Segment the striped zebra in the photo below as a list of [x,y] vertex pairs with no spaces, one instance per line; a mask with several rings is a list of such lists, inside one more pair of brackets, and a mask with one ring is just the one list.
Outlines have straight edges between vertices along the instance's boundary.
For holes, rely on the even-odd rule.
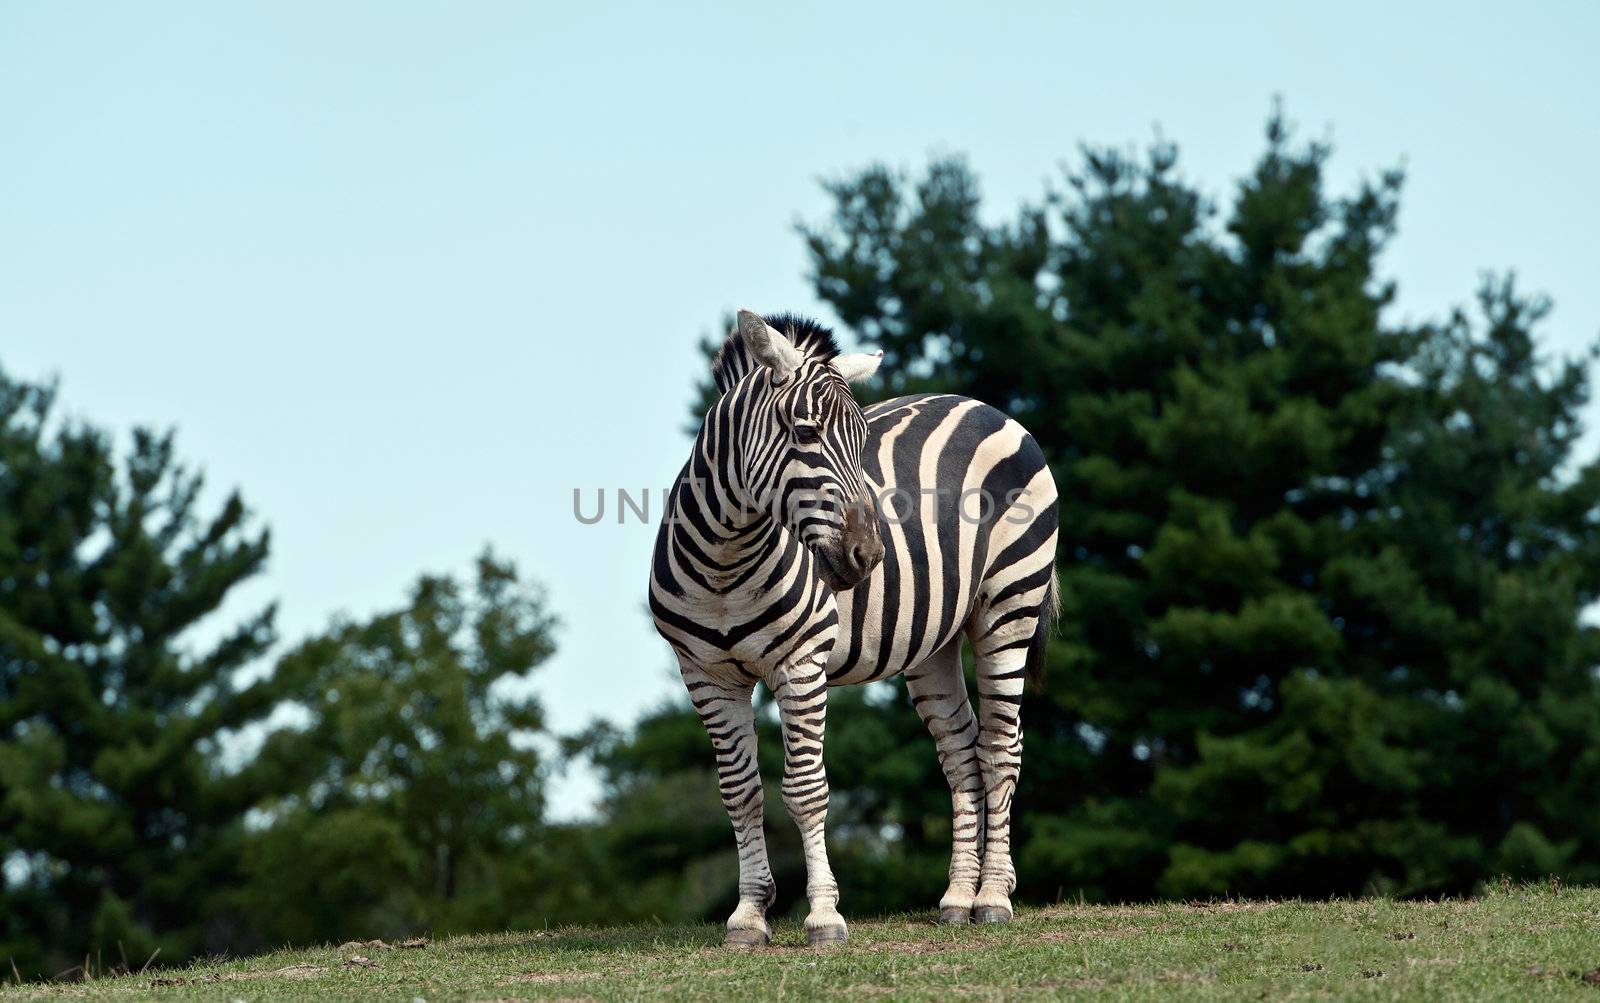
[[[827,687],[905,675],[912,702],[932,734],[952,794],[953,840],[948,887],[940,902],[941,922],[1009,922],[1015,877],[1010,851],[1010,818],[1021,753],[1020,705],[1025,678],[1042,672],[1046,634],[1056,611],[1057,488],[1038,444],[1020,425],[989,405],[953,395],[914,395],[860,409],[846,384],[873,374],[883,353],[840,355],[830,331],[807,319],[742,312],[712,366],[721,397],[710,410],[669,499],[653,555],[649,600],[655,624],[678,657],[684,683],[714,746],[721,797],[736,833],[740,901],[727,923],[726,943],[746,947],[771,942],[765,913],[776,895],[763,833],[763,788],[757,765],[753,688],[764,682],[776,698],[784,746],[783,799],[802,837],[807,876],[807,941],[818,946],[848,939],[823,835],[830,794],[822,761]],[[963,634],[974,652],[980,709],[969,703],[961,656]]]

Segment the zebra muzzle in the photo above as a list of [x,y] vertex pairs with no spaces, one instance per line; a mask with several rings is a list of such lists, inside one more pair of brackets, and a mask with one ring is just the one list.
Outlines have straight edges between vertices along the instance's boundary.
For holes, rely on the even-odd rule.
[[827,555],[835,570],[848,586],[853,586],[864,580],[881,561],[885,553],[876,510],[869,493],[864,493],[860,500],[846,507],[837,550]]

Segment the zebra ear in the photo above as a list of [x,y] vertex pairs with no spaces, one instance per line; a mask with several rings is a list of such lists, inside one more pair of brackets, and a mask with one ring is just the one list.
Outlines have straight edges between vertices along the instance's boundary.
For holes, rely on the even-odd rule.
[[739,333],[747,349],[756,360],[771,370],[773,383],[784,383],[802,362],[800,354],[783,334],[770,326],[760,315],[748,310],[740,310],[737,315]]
[[859,382],[870,378],[877,370],[884,354],[881,349],[873,353],[862,353],[837,356],[831,362],[841,376],[848,382]]

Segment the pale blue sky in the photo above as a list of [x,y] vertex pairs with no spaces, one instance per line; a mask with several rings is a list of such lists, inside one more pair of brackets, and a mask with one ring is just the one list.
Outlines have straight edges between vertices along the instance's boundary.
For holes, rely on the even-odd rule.
[[[459,570],[488,541],[546,586],[563,623],[560,652],[539,681],[555,726],[572,730],[597,714],[621,721],[679,690],[670,659],[642,613],[651,527],[576,524],[571,489],[664,486],[685,457],[684,410],[702,363],[694,343],[734,306],[819,312],[792,224],[827,210],[817,182],[876,159],[915,169],[935,153],[966,152],[998,217],[1037,195],[1081,142],[1141,144],[1159,130],[1182,145],[1184,173],[1221,197],[1261,148],[1261,126],[1276,93],[1305,133],[1334,140],[1336,184],[1403,161],[1409,174],[1399,237],[1386,263],[1400,284],[1399,314],[1421,318],[1469,297],[1483,268],[1511,268],[1556,299],[1549,346],[1571,352],[1600,333],[1595,170],[1600,161],[1600,4],[1478,4],[1013,4],[565,5],[460,3],[113,4],[9,1],[0,7],[0,364],[23,378],[60,374],[67,411],[123,431],[137,422],[178,426],[181,451],[221,487],[238,486],[275,532],[271,570],[234,608],[277,597],[285,640],[299,639],[341,608],[356,615],[394,604],[419,570]],[[564,812],[582,807],[593,788],[577,777],[558,796]]]

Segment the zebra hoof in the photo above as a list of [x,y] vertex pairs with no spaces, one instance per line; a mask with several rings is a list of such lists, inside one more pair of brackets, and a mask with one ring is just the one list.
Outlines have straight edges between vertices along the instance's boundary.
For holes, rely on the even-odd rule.
[[724,942],[725,946],[743,950],[747,950],[768,945],[770,941],[770,935],[764,930],[752,928],[729,929],[726,933]]
[[972,910],[968,908],[954,907],[947,907],[940,910],[938,921],[940,925],[966,925],[972,922]]
[[1009,923],[1012,919],[1012,911],[1004,906],[977,906],[974,910],[973,917],[975,922],[986,924],[998,924]]
[[807,940],[810,947],[824,948],[841,945],[847,942],[848,938],[847,928],[842,925],[807,928]]

